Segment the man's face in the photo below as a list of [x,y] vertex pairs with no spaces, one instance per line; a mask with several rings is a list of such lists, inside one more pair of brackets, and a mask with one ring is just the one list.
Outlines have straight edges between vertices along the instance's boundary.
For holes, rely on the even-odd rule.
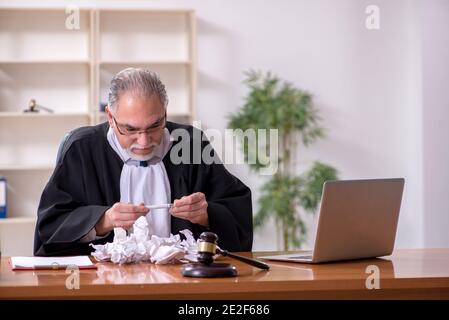
[[107,106],[106,108],[109,124],[114,130],[120,144],[128,153],[133,158],[137,160],[147,160],[151,158],[156,146],[160,144],[163,136],[165,125],[165,109],[160,102],[157,96],[154,95],[150,98],[142,97],[138,95],[133,95],[132,92],[126,92],[121,94],[117,103],[117,107],[115,117]]

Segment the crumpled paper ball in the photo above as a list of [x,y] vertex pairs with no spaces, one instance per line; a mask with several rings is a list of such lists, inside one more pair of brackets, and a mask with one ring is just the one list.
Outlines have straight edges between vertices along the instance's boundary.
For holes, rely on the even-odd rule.
[[191,231],[187,229],[180,231],[187,239],[181,240],[180,235],[172,235],[166,238],[162,238],[154,235],[150,237],[147,219],[144,217],[139,217],[133,225],[133,231],[129,236],[124,228],[114,228],[114,241],[103,245],[90,245],[96,250],[91,254],[99,261],[110,261],[121,264],[145,261],[149,261],[156,264],[164,264],[175,263],[183,260],[196,261],[197,247],[197,241],[195,240]]

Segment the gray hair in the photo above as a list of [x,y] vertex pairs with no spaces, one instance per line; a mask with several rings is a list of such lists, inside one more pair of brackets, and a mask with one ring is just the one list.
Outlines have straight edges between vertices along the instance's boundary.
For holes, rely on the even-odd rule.
[[117,103],[121,94],[125,92],[131,92],[145,97],[150,98],[155,94],[157,95],[162,105],[166,108],[168,104],[168,97],[166,91],[165,86],[161,81],[157,73],[143,68],[127,68],[117,73],[112,79],[109,91],[108,104],[114,114],[117,110]]

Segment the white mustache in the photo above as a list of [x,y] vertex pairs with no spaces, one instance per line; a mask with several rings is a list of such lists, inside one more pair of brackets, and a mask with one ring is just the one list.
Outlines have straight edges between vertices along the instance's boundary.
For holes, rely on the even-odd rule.
[[142,146],[138,144],[134,144],[129,147],[129,149],[144,149],[152,147],[156,147],[159,145],[155,143],[152,143],[146,146]]
[[[156,147],[157,149],[159,145],[156,143],[151,143],[147,146],[143,146],[136,144],[131,145],[127,150],[128,153],[133,159],[141,161],[145,161],[150,159],[156,151]],[[133,150],[140,150],[148,148],[151,148],[149,147],[153,147],[152,151],[150,153],[143,155],[139,155],[134,153]]]

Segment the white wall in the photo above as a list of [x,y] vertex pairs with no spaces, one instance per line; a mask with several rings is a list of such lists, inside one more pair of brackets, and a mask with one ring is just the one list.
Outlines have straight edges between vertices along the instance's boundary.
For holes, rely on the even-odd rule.
[[438,0],[433,2],[432,6],[423,6],[421,11],[423,24],[422,32],[423,44],[422,58],[423,86],[423,130],[424,144],[423,148],[424,160],[423,184],[424,200],[424,247],[449,247],[449,203],[446,198],[449,190],[449,172],[448,168],[449,162],[449,127],[447,123],[449,119],[449,39],[448,35],[449,27],[449,1]]
[[[244,70],[251,68],[272,71],[279,76],[312,93],[328,130],[328,138],[314,145],[308,150],[300,149],[299,173],[314,160],[320,160],[338,167],[342,178],[406,177],[406,184],[396,245],[400,247],[449,246],[449,237],[445,231],[449,225],[448,205],[443,199],[449,183],[449,170],[445,167],[449,152],[444,140],[449,129],[443,123],[448,118],[447,98],[442,94],[448,83],[448,44],[447,35],[449,16],[448,1],[378,0],[373,1],[357,0],[296,0],[184,1],[180,0],[148,1],[78,1],[79,6],[170,8],[194,8],[198,17],[198,114],[204,128],[226,128],[226,115],[238,109],[247,91],[242,84]],[[274,226],[270,225],[255,233],[254,250],[276,250],[276,236]],[[228,168],[252,188],[255,206],[262,179],[249,172],[246,167],[233,165]],[[375,4],[380,8],[381,19],[380,30],[365,29],[366,5]],[[39,1],[39,6],[62,6],[75,1]],[[14,5],[35,6],[34,1],[16,1]],[[307,217],[312,230],[316,219]],[[10,2],[1,0],[0,5],[7,6]]]

